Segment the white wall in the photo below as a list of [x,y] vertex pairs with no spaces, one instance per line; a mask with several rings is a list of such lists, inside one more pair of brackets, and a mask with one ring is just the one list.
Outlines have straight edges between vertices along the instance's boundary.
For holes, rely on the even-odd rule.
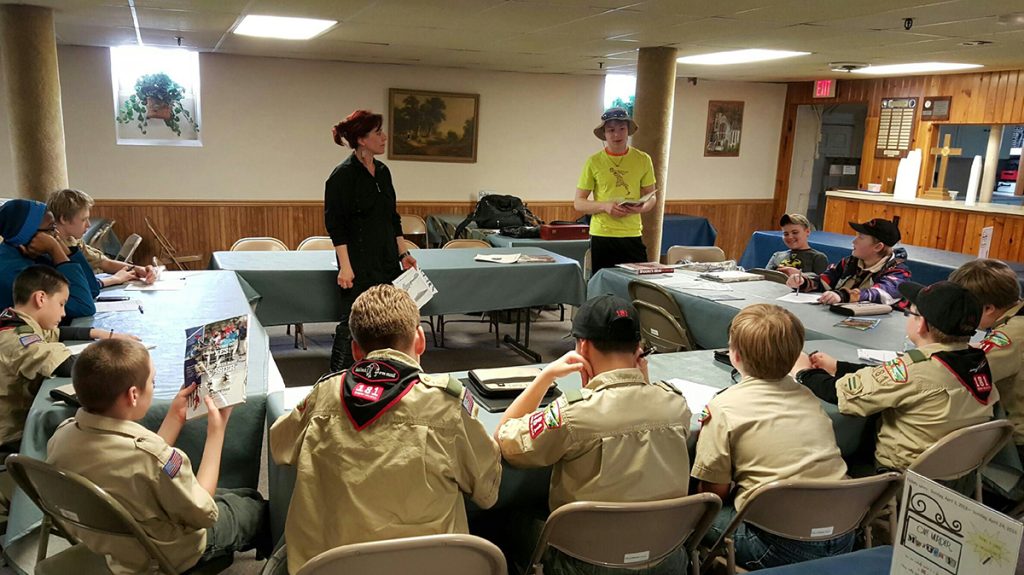
[[[529,200],[570,200],[585,157],[601,147],[591,133],[601,109],[603,78],[599,76],[540,75],[408,66],[376,65],[208,54],[201,55],[203,148],[117,146],[115,142],[108,49],[62,45],[59,54],[70,184],[98,198],[229,200],[321,200],[324,180],[348,152],[332,142],[329,127],[359,106],[384,111],[389,87],[480,93],[478,160],[475,164],[438,163],[383,160],[392,168],[400,200],[465,200],[483,189],[518,195]],[[677,87],[668,197],[675,199],[722,198],[764,198],[772,196],[786,86],[782,85],[701,81],[696,88],[681,80]],[[746,101],[740,158],[703,158],[702,145],[709,99]],[[0,197],[15,195],[7,123],[0,121]],[[0,90],[0,110],[7,110]]]

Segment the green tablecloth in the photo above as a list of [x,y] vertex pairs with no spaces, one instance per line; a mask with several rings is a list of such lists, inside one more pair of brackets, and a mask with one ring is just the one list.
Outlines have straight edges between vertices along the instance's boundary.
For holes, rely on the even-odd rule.
[[[537,248],[491,249],[414,250],[413,254],[422,270],[439,291],[421,311],[422,315],[439,315],[532,307],[559,303],[578,305],[585,300],[585,286],[580,265],[574,260]],[[300,252],[216,252],[211,256],[210,268],[235,271],[260,297],[256,313],[263,325],[278,325],[336,321],[339,315],[336,260],[333,252],[304,251]],[[552,263],[517,264],[499,264],[474,262],[477,253],[518,253],[536,255],[553,255],[556,261]]]
[[[905,318],[898,312],[870,318],[881,320],[878,326],[866,331],[833,326],[845,318],[829,311],[827,306],[781,302],[775,299],[793,291],[784,285],[766,281],[728,283],[732,292],[697,290],[684,291],[670,290],[681,307],[686,320],[698,346],[705,349],[725,348],[728,344],[728,327],[733,317],[743,308],[756,303],[776,304],[790,310],[803,322],[808,340],[834,339],[859,347],[897,351],[902,350],[905,336]],[[588,297],[609,293],[628,298],[628,283],[637,279],[646,280],[663,276],[639,276],[617,269],[602,269],[591,278],[588,287]],[[701,296],[713,296],[717,294],[728,294],[742,299],[723,301],[712,301]]]
[[[730,368],[713,360],[713,351],[697,351],[650,356],[649,373],[654,380],[680,378],[722,389],[731,385]],[[550,473],[550,468],[536,469],[519,469],[504,465],[498,501],[493,509],[498,510],[515,506],[533,505],[546,508]],[[276,465],[268,454],[269,467],[268,472],[272,531],[275,541],[282,535],[295,479],[294,467]],[[852,454],[858,447],[865,432],[865,419],[838,414],[837,406],[821,403],[832,420],[838,443],[844,455]],[[293,402],[299,400],[310,387],[271,393],[267,399],[267,422],[268,430],[275,420],[291,408],[285,406],[285,393]],[[805,346],[806,351],[820,350],[828,353],[841,360],[857,361],[856,347],[835,341],[814,341]],[[478,417],[488,431],[494,433],[503,414],[487,412],[481,408]],[[561,390],[579,389],[582,380],[576,374],[558,380]],[[698,420],[700,409],[691,409],[693,416],[690,427],[696,432],[699,428]],[[691,456],[695,446],[697,433],[692,433],[689,442]],[[464,378],[467,372],[460,372],[453,375]]]
[[541,248],[577,261],[583,268],[586,251],[590,248],[590,239],[572,240],[546,240],[538,238],[514,238],[497,234],[491,234],[485,238],[493,247],[508,248],[535,247]]
[[[74,326],[89,326],[136,334],[146,343],[157,345],[150,352],[156,369],[153,405],[141,423],[154,431],[159,428],[170,402],[183,383],[183,360],[186,329],[221,319],[249,313],[250,309],[234,274],[226,272],[166,272],[164,277],[174,282],[184,277],[185,288],[177,291],[125,292],[119,288],[104,291],[105,295],[124,294],[142,302],[144,312],[111,312],[74,320]],[[224,447],[219,485],[223,487],[258,487],[260,456],[266,412],[267,381],[271,360],[267,335],[259,321],[251,317],[249,329],[247,402],[232,411]],[[59,423],[74,415],[75,410],[62,402],[54,402],[49,396],[49,389],[71,382],[69,378],[53,378],[45,381],[29,412],[21,449],[22,454],[39,459],[46,459],[46,445]],[[41,515],[29,499],[19,492],[13,501],[4,546],[24,535],[41,519]],[[194,468],[199,466],[206,435],[206,421],[202,419],[186,424],[176,445],[189,455]]]

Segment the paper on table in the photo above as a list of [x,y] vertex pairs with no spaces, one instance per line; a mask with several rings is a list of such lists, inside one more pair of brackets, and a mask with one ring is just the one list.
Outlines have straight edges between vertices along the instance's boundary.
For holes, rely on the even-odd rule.
[[393,281],[393,285],[402,289],[410,295],[419,309],[431,300],[433,295],[437,293],[437,290],[427,276],[420,270],[414,267],[407,270]]
[[677,378],[667,379],[666,382],[679,391],[685,398],[692,415],[698,415],[715,395],[721,390],[717,388]]
[[515,264],[519,259],[521,254],[517,253],[513,254],[476,254],[474,261],[507,264]]
[[284,389],[283,394],[283,408],[285,412],[290,412],[302,401],[306,398],[314,386],[302,386],[300,387],[289,387]]
[[181,280],[185,278],[177,278],[173,279],[159,280],[152,284],[146,284],[137,282],[133,282],[127,285],[124,289],[127,291],[174,291],[184,289],[186,282]]
[[794,303],[814,304],[818,304],[821,294],[815,293],[805,293],[791,292],[775,299],[779,301]]
[[881,364],[892,360],[898,358],[898,353],[894,351],[883,350],[865,349],[857,349],[858,357],[859,359],[867,362],[872,362]]
[[95,309],[97,313],[106,312],[113,312],[132,311],[139,312],[141,302],[137,300],[124,300],[122,301],[99,301],[95,303]]
[[[90,341],[78,344],[68,345],[65,347],[70,351],[72,355],[78,355],[82,353],[89,344],[94,343]],[[140,342],[145,346],[147,350],[156,348],[156,344],[149,344],[144,342]]]
[[670,276],[647,279],[643,280],[658,284],[670,289],[681,290],[698,290],[721,291],[732,291],[732,287],[726,284],[703,280],[696,277],[683,274],[678,272]]

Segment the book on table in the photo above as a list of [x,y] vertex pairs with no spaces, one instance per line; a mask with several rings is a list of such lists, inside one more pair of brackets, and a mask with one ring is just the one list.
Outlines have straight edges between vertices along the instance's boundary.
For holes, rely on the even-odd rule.
[[186,330],[184,373],[184,388],[194,383],[196,387],[188,398],[186,408],[186,419],[190,420],[207,414],[206,396],[212,398],[216,407],[221,408],[245,402],[247,385],[248,315],[243,315],[213,322]]
[[473,260],[481,262],[505,264],[528,263],[552,263],[556,261],[554,257],[547,255],[535,255],[514,253],[512,254],[476,254]]
[[631,273],[640,275],[670,273],[674,273],[675,269],[673,267],[657,262],[639,262],[637,263],[626,263],[616,264],[617,267]]

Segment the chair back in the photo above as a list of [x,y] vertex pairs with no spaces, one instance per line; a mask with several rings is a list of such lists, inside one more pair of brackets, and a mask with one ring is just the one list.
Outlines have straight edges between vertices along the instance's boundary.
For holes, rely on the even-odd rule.
[[334,575],[340,573],[363,574],[367,575],[401,573],[415,573],[419,575],[507,575],[507,566],[501,551],[493,544],[476,536],[460,534],[444,534],[352,544],[325,551],[309,561],[299,569],[297,575]]
[[106,236],[112,229],[117,220],[109,220],[100,226],[86,243],[91,247],[99,249]]
[[142,239],[140,235],[133,233],[127,237],[114,259],[123,262],[130,263],[133,255],[141,243]]
[[585,251],[583,266],[584,279],[589,281],[592,275],[592,262],[591,249],[589,248]]
[[633,279],[628,285],[628,292],[631,300],[638,300],[661,307],[676,319],[683,331],[687,350],[696,349],[696,345],[691,336],[682,310],[678,302],[670,292],[661,286]]
[[723,250],[715,246],[672,246],[668,250],[666,258],[668,264],[675,264],[681,261],[689,260],[694,263],[713,262],[721,262],[726,260],[725,254]]
[[728,535],[744,521],[779,536],[802,541],[826,540],[841,536],[857,528],[874,517],[896,494],[900,487],[900,473],[891,472],[863,478],[830,481],[814,480],[794,480],[776,481],[756,488],[722,537]]
[[405,238],[402,238],[401,241],[404,251],[408,251],[417,249],[421,249],[419,245]]
[[271,237],[250,237],[248,238],[242,238],[238,240],[231,246],[230,251],[289,251],[288,246],[278,239]]
[[476,239],[453,239],[443,245],[442,249],[453,249],[476,248],[489,248],[493,247],[487,241]]
[[164,573],[171,574],[177,573],[174,566],[153,543],[131,515],[122,505],[103,490],[84,477],[69,471],[64,471],[50,464],[21,455],[15,454],[7,457],[6,464],[14,479],[26,494],[58,527],[62,534],[76,544],[79,540],[67,530],[68,526],[112,537],[133,537],[145,550]]
[[763,276],[765,280],[777,283],[784,284],[788,281],[788,277],[785,273],[775,270],[770,270],[763,268],[753,268],[746,271]]
[[170,242],[152,222],[148,217],[144,216],[144,221],[147,228],[157,242],[160,248],[160,254],[170,260],[178,269],[183,271],[187,269],[184,265],[186,263],[201,261],[202,255],[179,255],[176,248]]
[[932,480],[951,480],[960,478],[982,467],[997,454],[1011,437],[1013,429],[1012,424],[1006,420],[996,420],[959,429],[950,433],[926,450],[907,468]]
[[334,251],[334,246],[330,236],[312,236],[306,238],[300,242],[295,251]]
[[694,550],[722,506],[721,500],[710,492],[690,496],[650,502],[617,503],[609,502],[574,502],[558,508],[548,517],[531,560],[531,566],[539,565],[548,547],[552,547],[567,555],[585,562],[606,567],[639,569],[657,563],[682,546],[686,546],[692,558]]
[[694,350],[694,345],[686,330],[679,323],[673,315],[661,307],[642,300],[634,300],[633,303],[638,312],[642,338],[654,347],[655,351],[659,353],[671,353],[681,351]]
[[427,226],[425,221],[421,216],[410,214],[401,214],[401,220],[402,232],[406,234],[427,234]]

